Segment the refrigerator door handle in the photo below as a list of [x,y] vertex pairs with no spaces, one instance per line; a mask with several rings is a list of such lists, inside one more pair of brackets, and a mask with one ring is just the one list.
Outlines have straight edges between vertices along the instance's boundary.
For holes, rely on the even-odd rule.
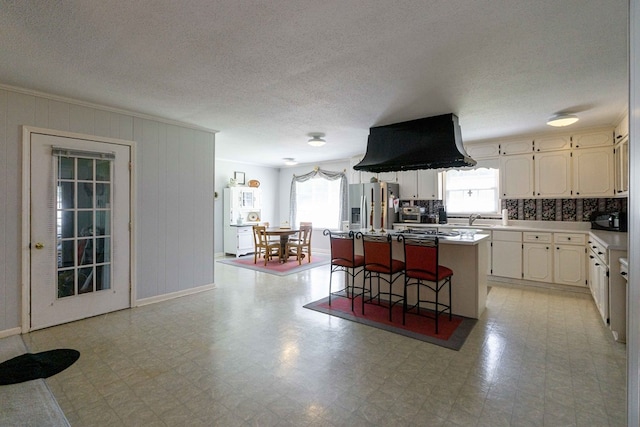
[[366,230],[368,226],[367,221],[368,221],[368,217],[366,203],[366,196],[362,195],[364,196],[361,196],[361,203],[360,210],[362,214],[361,215],[361,222],[360,220],[361,225],[361,229],[362,229]]

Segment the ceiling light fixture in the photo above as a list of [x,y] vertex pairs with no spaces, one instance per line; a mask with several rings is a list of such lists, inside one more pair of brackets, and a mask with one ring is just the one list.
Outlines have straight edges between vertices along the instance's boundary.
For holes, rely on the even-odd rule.
[[562,127],[570,125],[578,121],[580,119],[576,115],[572,114],[560,113],[556,114],[547,121],[547,125],[555,127]]
[[296,165],[299,163],[293,158],[283,158],[285,165],[291,166]]
[[308,144],[315,147],[319,147],[324,145],[326,144],[326,140],[322,138],[325,136],[324,133],[311,133],[307,135],[311,137],[311,139],[309,139]]

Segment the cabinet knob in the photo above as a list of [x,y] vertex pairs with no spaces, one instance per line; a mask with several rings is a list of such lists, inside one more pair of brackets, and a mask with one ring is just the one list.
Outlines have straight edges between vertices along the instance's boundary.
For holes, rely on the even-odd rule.
[[567,240],[570,241],[571,239],[572,238],[568,237]]
[[599,263],[595,263],[595,266],[600,266],[600,264]]
[[623,271],[624,272],[619,273],[623,276],[625,276],[629,273]]

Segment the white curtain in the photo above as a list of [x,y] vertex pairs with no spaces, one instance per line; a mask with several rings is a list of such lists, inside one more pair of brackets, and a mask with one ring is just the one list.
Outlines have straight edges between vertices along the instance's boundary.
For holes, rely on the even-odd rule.
[[340,203],[339,224],[348,217],[347,209],[348,211],[348,191],[346,174],[343,172],[336,172],[324,170],[316,167],[314,170],[306,174],[298,176],[294,175],[292,180],[290,194],[290,224],[294,225],[297,224],[296,212],[297,210],[297,198],[296,183],[307,181],[319,175],[321,177],[331,181],[340,180]]

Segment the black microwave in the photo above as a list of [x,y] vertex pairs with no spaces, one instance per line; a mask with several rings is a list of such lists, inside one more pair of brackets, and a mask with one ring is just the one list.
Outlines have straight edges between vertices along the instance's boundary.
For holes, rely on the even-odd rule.
[[627,231],[627,216],[625,212],[595,212],[591,214],[591,229],[614,231],[625,232]]

